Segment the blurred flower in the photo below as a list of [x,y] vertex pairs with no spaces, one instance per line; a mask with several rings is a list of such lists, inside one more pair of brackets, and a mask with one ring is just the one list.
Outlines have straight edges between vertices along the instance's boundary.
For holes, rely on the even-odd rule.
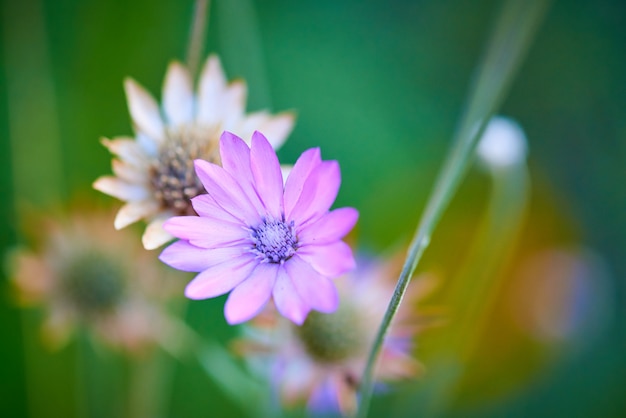
[[477,153],[481,160],[488,166],[494,168],[503,168],[524,162],[527,152],[527,142],[526,137],[521,127],[512,119],[500,116],[495,116],[489,122],[481,138],[477,148]]
[[588,344],[599,336],[606,330],[610,320],[612,305],[609,274],[607,266],[601,256],[587,249],[569,248],[553,248],[536,252],[525,259],[517,274],[514,289],[511,293],[512,301],[509,305],[519,326],[534,338],[546,343],[568,343],[572,347],[574,342]]
[[163,225],[166,230],[181,240],[167,247],[160,256],[161,261],[177,269],[201,273],[186,287],[186,296],[192,299],[212,298],[232,291],[225,305],[225,317],[230,324],[243,322],[255,316],[272,296],[280,313],[300,325],[311,309],[327,312],[335,311],[338,304],[336,289],[331,279],[345,273],[355,266],[351,248],[340,239],[354,227],[359,214],[354,208],[342,208],[329,212],[341,184],[338,162],[334,161],[321,161],[319,148],[309,149],[298,159],[284,185],[278,159],[268,140],[258,132],[253,133],[250,149],[244,141],[231,133],[225,132],[220,141],[222,167],[203,160],[195,160],[197,173],[208,193],[191,199],[193,207],[200,216],[173,217]]
[[136,135],[135,139],[127,137],[101,140],[103,144],[120,159],[113,159],[112,166],[115,176],[103,176],[93,184],[93,188],[127,202],[117,214],[114,224],[116,229],[120,229],[141,219],[147,219],[148,225],[142,239],[145,249],[155,249],[173,238],[162,229],[162,223],[172,216],[194,214],[189,199],[205,192],[194,171],[193,160],[198,158],[219,164],[218,142],[220,133],[227,130],[247,138],[257,129],[266,133],[273,147],[279,148],[293,128],[294,118],[289,112],[274,116],[264,111],[245,114],[246,86],[243,81],[227,82],[218,57],[214,55],[207,60],[200,79],[197,95],[194,96],[191,76],[182,64],[174,62],[168,67],[163,90],[163,117],[155,99],[137,83],[128,77],[124,84],[130,112]]
[[[311,312],[302,326],[298,327],[273,315],[272,309],[268,308],[245,328],[248,335],[237,342],[236,348],[246,356],[253,366],[256,361],[262,368],[269,369],[269,374],[284,403],[290,405],[300,401],[307,401],[308,408],[316,412],[339,411],[344,414],[351,414],[356,406],[356,394],[371,345],[381,322],[394,289],[394,279],[398,270],[396,262],[370,260],[365,262],[360,261],[357,270],[336,280],[341,302],[337,311],[330,314]],[[416,376],[423,368],[410,354],[416,334],[433,323],[429,318],[420,314],[415,307],[416,303],[430,294],[436,284],[431,277],[423,276],[414,280],[393,322],[382,349],[375,377],[379,383],[383,381],[391,382]]]
[[45,341],[55,347],[64,345],[78,326],[84,326],[100,341],[113,347],[134,353],[142,351],[162,339],[168,339],[168,322],[164,304],[180,291],[177,280],[161,268],[137,242],[131,232],[118,233],[111,226],[111,217],[101,213],[74,215],[62,223],[46,219],[39,251],[15,250],[10,261],[11,273],[18,299],[24,305],[38,305],[46,309],[46,317],[43,327]]

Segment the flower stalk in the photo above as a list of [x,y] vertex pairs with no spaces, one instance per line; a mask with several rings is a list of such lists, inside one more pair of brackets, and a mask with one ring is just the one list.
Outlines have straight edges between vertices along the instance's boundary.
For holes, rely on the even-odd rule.
[[477,75],[473,88],[468,97],[467,106],[455,135],[452,149],[441,171],[411,244],[394,292],[369,354],[367,365],[364,371],[360,391],[360,399],[357,418],[366,418],[373,390],[373,376],[377,358],[390,325],[400,305],[415,270],[424,251],[429,244],[431,235],[457,189],[474,154],[475,147],[489,119],[500,105],[509,87],[515,73],[548,6],[549,0],[508,0],[504,5],[499,15]]
[[209,18],[209,0],[196,0],[194,7],[194,11],[191,28],[186,58],[186,62],[192,79],[195,79],[201,58],[203,54],[204,44],[207,28],[207,22]]

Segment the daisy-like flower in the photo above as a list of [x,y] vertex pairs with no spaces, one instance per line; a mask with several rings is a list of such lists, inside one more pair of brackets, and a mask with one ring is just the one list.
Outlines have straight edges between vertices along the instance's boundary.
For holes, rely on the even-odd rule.
[[[354,412],[357,400],[356,395],[369,351],[394,289],[393,279],[398,271],[396,262],[370,260],[365,262],[360,259],[358,269],[336,280],[341,302],[338,310],[330,314],[311,312],[301,327],[296,326],[273,314],[271,305],[245,327],[245,336],[236,342],[235,348],[247,358],[251,365],[260,372],[268,375],[282,402],[287,406],[306,402],[308,408],[314,412],[350,414]],[[380,357],[375,377],[379,383],[396,381],[416,376],[423,368],[411,355],[413,340],[418,332],[432,324],[432,319],[415,309],[416,303],[430,294],[435,285],[431,277],[422,277],[413,282],[385,340]]]
[[121,233],[114,230],[111,225],[112,214],[95,213],[90,215],[74,215],[63,221],[45,220],[42,230],[45,234],[37,251],[15,250],[10,259],[11,274],[18,301],[25,306],[38,306],[44,309],[46,318],[42,328],[44,341],[54,348],[62,347],[70,338],[77,327],[82,327],[99,342],[130,353],[139,353],[155,344],[169,339],[172,328],[164,304],[180,292],[180,287],[171,273],[161,268],[139,244],[131,232]]
[[146,249],[155,249],[173,238],[163,230],[162,225],[165,220],[176,215],[193,214],[189,199],[205,192],[194,171],[193,159],[202,159],[219,164],[218,142],[221,132],[228,130],[248,139],[256,129],[264,131],[273,147],[279,148],[293,128],[294,118],[291,113],[283,113],[273,116],[264,110],[246,115],[245,108],[247,90],[244,81],[227,82],[218,57],[214,55],[207,60],[200,78],[197,95],[193,92],[193,83],[187,69],[178,62],[173,62],[168,68],[163,89],[163,106],[161,110],[154,98],[132,79],[126,79],[124,85],[136,138],[122,137],[101,140],[103,144],[119,158],[112,161],[112,168],[115,176],[102,176],[92,185],[96,189],[126,202],[117,215],[114,222],[116,230],[143,219],[149,222],[141,241]]
[[298,159],[284,184],[277,155],[265,137],[259,131],[253,134],[250,147],[240,138],[226,131],[219,142],[222,166],[196,159],[196,171],[207,193],[190,200],[198,216],[171,217],[164,225],[165,230],[181,240],[166,248],[159,257],[162,261],[177,269],[199,273],[184,291],[190,299],[205,299],[231,292],[225,306],[225,318],[232,324],[244,322],[257,314],[272,296],[280,314],[298,324],[302,324],[311,309],[330,313],[339,306],[336,288],[331,280],[354,268],[355,262],[350,247],[341,240],[354,226],[359,213],[351,207],[328,211],[337,195],[341,180],[338,163],[334,161],[321,161],[319,148],[309,149]]

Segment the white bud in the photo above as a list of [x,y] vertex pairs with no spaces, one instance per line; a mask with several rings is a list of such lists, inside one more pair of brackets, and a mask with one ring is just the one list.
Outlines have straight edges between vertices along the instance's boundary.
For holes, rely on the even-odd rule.
[[524,133],[521,127],[513,120],[505,117],[495,116],[489,122],[477,147],[477,153],[479,157],[485,164],[494,168],[503,168],[523,162],[527,153],[527,141]]

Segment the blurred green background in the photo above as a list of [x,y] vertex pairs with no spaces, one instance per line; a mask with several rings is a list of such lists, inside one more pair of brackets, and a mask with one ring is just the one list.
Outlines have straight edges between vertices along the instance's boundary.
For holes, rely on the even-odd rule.
[[[477,353],[442,414],[446,416],[581,416],[626,416],[626,258],[626,4],[621,1],[554,1],[500,111],[520,122],[529,140],[530,202],[516,250],[501,271],[501,285]],[[324,159],[338,159],[344,180],[336,206],[356,206],[361,214],[356,237],[358,248],[380,251],[409,241],[445,155],[500,1],[364,1],[212,0],[205,53],[218,52],[229,78],[246,78],[249,88],[248,109],[294,110],[299,114],[294,132],[278,154],[282,162],[293,162],[304,149],[320,145]],[[44,212],[78,198],[95,199],[100,205],[119,207],[120,203],[91,190],[91,182],[110,171],[110,155],[97,139],[132,133],[122,87],[123,77],[132,76],[159,98],[167,62],[185,58],[193,1],[156,1],[3,0],[1,4],[0,90],[0,250],[23,242],[19,226],[22,208]],[[14,305],[4,274],[1,281],[0,408],[3,416],[71,417],[74,413],[72,347],[50,355],[41,348],[34,354],[45,378],[36,382],[37,407],[28,398],[24,343],[36,339],[33,330],[24,330],[20,310]],[[436,270],[444,283],[456,273],[485,209],[491,181],[474,166],[436,231],[420,270]],[[571,311],[557,326],[562,334],[546,336],[524,320],[525,309],[548,291],[524,282],[524,265],[535,256],[555,249],[586,255],[593,263],[575,298],[567,299],[569,285],[552,293],[566,302],[547,297],[539,311],[548,320]],[[179,365],[173,374],[170,416],[236,416],[244,412],[192,363]],[[371,416],[418,416],[424,386],[439,370],[434,365],[421,380],[375,400]],[[233,334],[221,315],[223,299],[191,303],[187,319],[200,332],[226,342]],[[436,330],[424,335],[416,352],[429,370],[429,358],[436,358]],[[100,364],[102,375],[115,372],[115,358]]]

